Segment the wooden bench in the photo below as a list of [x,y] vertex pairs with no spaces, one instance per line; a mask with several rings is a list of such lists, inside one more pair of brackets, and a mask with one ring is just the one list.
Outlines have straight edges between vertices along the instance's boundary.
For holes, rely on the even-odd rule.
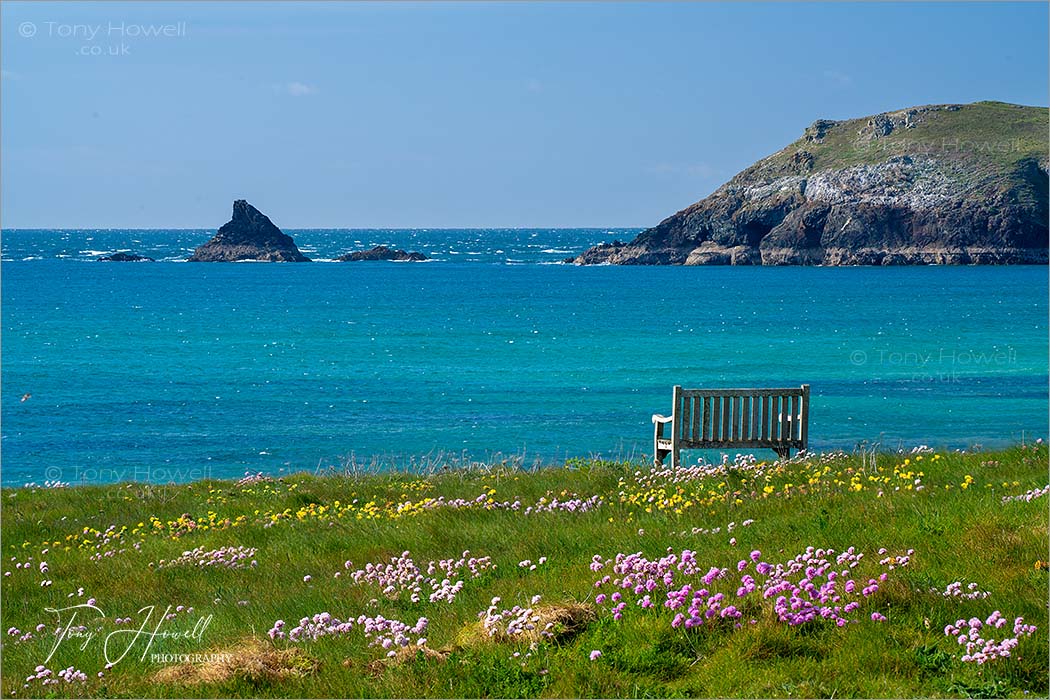
[[[768,389],[685,389],[675,385],[673,392],[673,407],[671,416],[653,415],[655,465],[660,466],[667,455],[671,453],[673,466],[680,466],[681,449],[764,448],[772,449],[781,457],[790,457],[791,449],[806,450],[808,445],[809,385],[804,383],[800,388]],[[670,435],[663,434],[670,423]]]

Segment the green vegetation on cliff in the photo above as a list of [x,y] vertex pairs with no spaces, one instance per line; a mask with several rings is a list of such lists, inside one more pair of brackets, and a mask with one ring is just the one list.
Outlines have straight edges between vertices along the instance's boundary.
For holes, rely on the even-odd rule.
[[[795,174],[798,170],[791,162],[795,152],[808,152],[813,158],[811,172],[882,163],[891,157],[905,155],[926,155],[976,168],[966,170],[976,175],[994,173],[1007,177],[1022,160],[1033,159],[1045,165],[1050,151],[1050,126],[1047,108],[1024,106],[991,101],[963,105],[935,105],[912,108],[870,117],[839,121],[819,120],[807,129],[803,136],[782,150],[757,164],[755,174],[772,175]],[[892,128],[884,134],[887,124]]]

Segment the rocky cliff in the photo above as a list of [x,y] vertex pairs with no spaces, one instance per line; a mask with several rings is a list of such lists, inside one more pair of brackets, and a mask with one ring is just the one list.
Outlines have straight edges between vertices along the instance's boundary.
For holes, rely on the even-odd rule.
[[966,105],[930,105],[843,121],[817,120],[797,141],[741,172],[709,196],[647,230],[628,243],[614,242],[593,247],[571,261],[581,264],[886,265],[915,264],[1046,264],[1048,249],[1048,109],[984,101]]
[[217,234],[205,244],[197,248],[188,261],[193,262],[228,262],[246,260],[274,262],[311,262],[299,250],[291,237],[283,233],[270,219],[244,200],[236,200],[233,205],[233,215],[231,220],[218,229]]

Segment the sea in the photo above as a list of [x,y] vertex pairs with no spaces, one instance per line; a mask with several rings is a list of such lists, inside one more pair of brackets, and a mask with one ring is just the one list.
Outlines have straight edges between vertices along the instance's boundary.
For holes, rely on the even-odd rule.
[[[1046,267],[579,267],[561,261],[596,243],[634,237],[636,229],[440,229],[286,230],[315,264],[185,264],[185,259],[213,230],[84,230],[6,230],[1,235],[0,474],[2,485],[107,483],[132,480],[159,483],[304,471],[414,469],[505,461],[526,467],[592,458],[644,460],[652,450],[652,413],[670,413],[673,387],[768,387],[811,385],[810,450],[995,448],[1046,438],[1048,423],[1048,271]],[[335,263],[339,254],[381,244],[425,253],[432,261],[421,263]],[[157,263],[101,263],[97,256],[126,250],[156,258]],[[687,459],[720,459],[721,454],[687,454]]]

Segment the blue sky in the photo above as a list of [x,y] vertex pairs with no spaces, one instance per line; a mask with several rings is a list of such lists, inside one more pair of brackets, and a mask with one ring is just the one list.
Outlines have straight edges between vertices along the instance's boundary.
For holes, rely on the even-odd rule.
[[[709,193],[735,173],[793,140],[816,118],[847,118],[920,104],[990,99],[1044,106],[1048,103],[1047,4],[569,3],[31,3],[2,3],[2,171],[0,221],[6,227],[216,227],[228,220],[232,199],[246,197],[283,227],[507,227],[649,226]],[[185,23],[175,36],[134,36],[177,21]]]

